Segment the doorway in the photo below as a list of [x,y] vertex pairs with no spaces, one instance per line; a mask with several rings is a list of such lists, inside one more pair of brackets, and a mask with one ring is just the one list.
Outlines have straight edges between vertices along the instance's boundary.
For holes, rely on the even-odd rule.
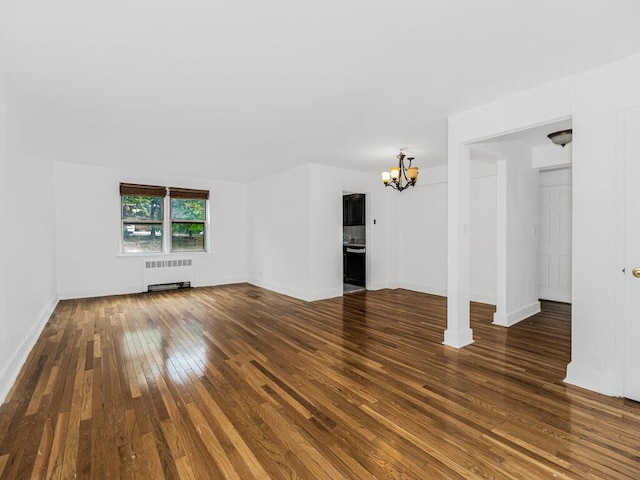
[[366,195],[361,193],[343,194],[343,293],[349,293],[364,290],[366,285]]
[[572,275],[572,200],[571,167],[561,169],[541,171],[539,175],[539,217],[538,240],[538,293],[539,299],[571,303]]
[[496,161],[497,236],[496,287],[494,324],[509,327],[539,312],[541,299],[571,303],[572,277],[571,247],[572,243],[572,172],[571,167],[572,147],[563,148],[548,141],[547,133],[554,130],[571,128],[570,120],[564,120],[558,123],[542,125],[474,144],[469,160]]

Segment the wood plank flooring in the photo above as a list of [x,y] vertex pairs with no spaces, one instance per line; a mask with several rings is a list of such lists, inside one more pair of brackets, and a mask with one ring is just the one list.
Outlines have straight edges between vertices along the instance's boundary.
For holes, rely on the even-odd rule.
[[0,411],[0,478],[219,479],[552,479],[640,479],[640,405],[627,400],[606,397],[562,383],[570,356],[570,308],[565,304],[544,303],[542,313],[509,329],[491,325],[492,306],[471,305],[475,343],[460,351],[441,345],[446,319],[446,299],[404,290],[361,292],[325,301],[307,303],[245,284],[170,292],[76,300],[60,302]]

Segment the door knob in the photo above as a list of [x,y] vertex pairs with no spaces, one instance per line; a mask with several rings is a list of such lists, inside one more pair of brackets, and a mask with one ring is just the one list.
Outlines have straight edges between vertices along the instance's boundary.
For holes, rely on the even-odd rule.
[[637,278],[640,278],[640,267],[637,267],[632,270],[632,275]]

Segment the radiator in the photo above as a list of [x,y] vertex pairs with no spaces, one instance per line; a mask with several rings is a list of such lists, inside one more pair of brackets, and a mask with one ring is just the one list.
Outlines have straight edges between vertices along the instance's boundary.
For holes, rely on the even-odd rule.
[[161,285],[175,283],[193,282],[193,266],[192,259],[157,259],[155,260],[147,260],[143,261],[143,291],[147,291],[150,285]]

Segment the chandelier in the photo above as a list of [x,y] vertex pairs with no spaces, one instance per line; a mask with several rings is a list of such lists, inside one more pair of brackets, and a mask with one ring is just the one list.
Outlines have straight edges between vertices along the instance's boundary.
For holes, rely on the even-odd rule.
[[[398,158],[398,167],[392,167],[387,171],[381,173],[382,180],[386,187],[390,186],[395,189],[401,192],[407,188],[413,186],[417,183],[418,173],[418,167],[412,166],[413,157],[406,157],[401,148],[399,154],[395,156]],[[405,166],[405,157],[409,164]]]

